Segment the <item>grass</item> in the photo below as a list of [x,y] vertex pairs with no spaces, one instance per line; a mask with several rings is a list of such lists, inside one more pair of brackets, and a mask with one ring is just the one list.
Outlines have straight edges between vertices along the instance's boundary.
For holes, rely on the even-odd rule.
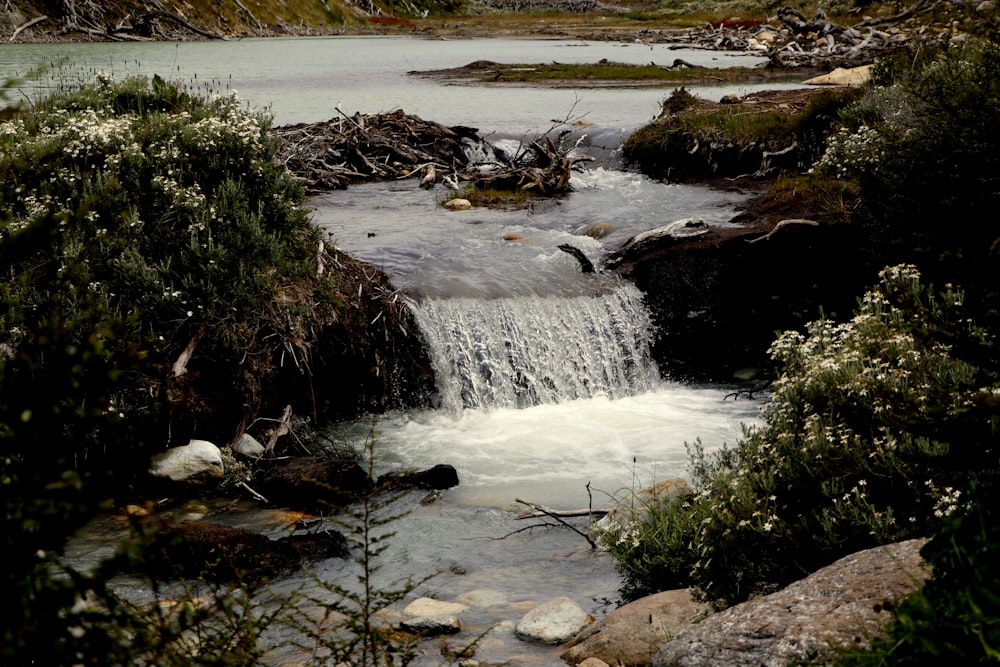
[[[533,197],[527,190],[501,190],[489,188],[482,189],[471,183],[455,196],[466,199],[475,207],[489,208],[503,210],[518,210],[528,208]],[[442,206],[448,200],[455,197],[450,195],[441,201]]]
[[462,68],[426,73],[452,76],[480,83],[503,83],[576,82],[580,81],[614,83],[629,85],[639,84],[666,85],[746,81],[761,76],[759,72],[751,68],[739,67],[723,69],[696,67],[672,67],[656,64],[640,65],[603,61],[593,64],[565,64],[556,62],[545,64],[504,64],[485,61],[477,61]]

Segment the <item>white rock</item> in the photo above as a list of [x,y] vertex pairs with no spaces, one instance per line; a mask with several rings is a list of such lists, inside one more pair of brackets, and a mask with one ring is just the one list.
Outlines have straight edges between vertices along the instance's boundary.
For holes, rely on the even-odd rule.
[[404,613],[409,616],[416,617],[423,617],[446,616],[460,614],[468,610],[468,606],[464,604],[451,602],[445,602],[426,597],[422,597],[413,601],[404,608]]
[[520,639],[548,644],[561,644],[575,637],[593,618],[581,609],[577,603],[566,597],[559,597],[546,602],[525,614],[515,628],[515,633]]
[[200,475],[207,475],[213,477],[222,477],[224,473],[223,459],[220,449],[213,443],[203,440],[191,440],[188,445],[172,448],[153,456],[149,471],[151,475],[176,481],[184,481]]
[[469,200],[462,198],[456,198],[448,201],[444,204],[444,207],[449,210],[469,210],[473,207]]
[[863,66],[847,69],[843,68],[837,68],[828,74],[812,78],[803,82],[804,85],[859,86],[869,81],[872,65],[865,65]]
[[234,452],[244,456],[248,458],[257,459],[264,455],[265,451],[265,447],[257,440],[247,433],[243,433],[239,439],[234,443],[232,448]]

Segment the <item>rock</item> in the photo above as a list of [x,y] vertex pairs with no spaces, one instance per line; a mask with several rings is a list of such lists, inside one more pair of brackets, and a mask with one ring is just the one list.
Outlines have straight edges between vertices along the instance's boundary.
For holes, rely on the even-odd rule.
[[576,667],[611,667],[608,663],[596,658],[588,658],[583,661],[576,664]]
[[507,595],[501,592],[489,589],[476,589],[459,595],[456,599],[460,602],[474,608],[487,608],[507,604],[508,600]]
[[444,207],[449,210],[456,211],[469,210],[473,207],[469,200],[462,198],[456,198],[445,202]]
[[358,463],[351,459],[320,456],[308,456],[277,461],[269,468],[260,472],[254,480],[254,489],[277,505],[320,514],[328,513],[331,508],[345,506],[371,490],[371,481]]
[[587,660],[598,659],[608,664],[630,666],[647,664],[668,639],[709,613],[710,609],[707,604],[694,601],[688,588],[663,592],[642,598],[623,606],[586,628],[567,644],[561,658],[569,664],[586,664]]
[[443,615],[445,616],[430,616],[416,617],[403,620],[400,625],[402,629],[412,633],[426,635],[456,634],[462,630],[461,620],[454,616]]
[[642,292],[657,335],[651,351],[662,372],[676,379],[732,381],[734,371],[748,367],[770,369],[774,365],[766,351],[774,340],[774,331],[800,329],[821,315],[836,317],[835,313],[849,313],[856,307],[857,299],[880,268],[868,264],[858,230],[849,225],[823,224],[819,227],[794,225],[760,243],[747,243],[770,229],[765,225],[711,227],[708,234],[679,240],[667,239],[661,246],[634,257],[617,254],[617,261],[607,261],[604,267],[632,281]]
[[247,433],[243,433],[237,441],[232,446],[233,452],[251,459],[258,459],[265,454],[265,447],[257,440]]
[[388,473],[380,477],[377,482],[378,486],[383,486],[395,489],[408,488],[441,490],[451,488],[460,484],[456,469],[448,464],[439,464],[422,471],[409,471]]
[[596,239],[600,239],[606,237],[614,231],[615,225],[609,222],[596,222],[586,225],[580,232],[580,234],[586,236]]
[[460,603],[439,601],[432,598],[422,597],[413,601],[406,606],[403,611],[406,615],[414,617],[426,617],[456,615],[464,612],[468,610],[468,606]]
[[804,85],[856,86],[864,85],[870,78],[870,74],[872,65],[864,65],[859,67],[849,68],[836,68],[830,73],[812,78],[803,82]]
[[852,554],[775,593],[734,606],[680,632],[658,652],[651,663],[653,667],[693,667],[721,665],[736,667],[781,667],[809,659],[837,647],[862,647],[893,617],[889,611],[897,600],[919,588],[930,574],[919,553],[926,540],[916,539]]
[[596,537],[610,529],[620,526],[632,521],[642,522],[648,513],[649,508],[657,504],[676,502],[690,496],[693,492],[688,482],[682,478],[677,477],[666,479],[632,493],[618,502],[612,510],[595,522],[590,529],[591,534]]
[[174,481],[191,481],[207,477],[220,478],[224,476],[224,469],[221,451],[215,444],[204,440],[192,440],[186,445],[172,448],[153,456],[149,473],[155,477],[167,479]]
[[515,634],[519,639],[547,644],[558,644],[568,641],[594,619],[581,609],[577,603],[566,597],[558,597],[544,603],[525,614],[515,628]]
[[720,99],[719,104],[738,104],[742,103],[742,98],[738,95],[734,93],[730,93],[725,95]]
[[284,543],[273,541],[264,535],[249,530],[195,520],[166,525],[159,530],[150,545],[145,548],[139,567],[145,573],[160,579],[204,579],[215,582],[234,582],[257,583],[270,579],[279,574],[289,573],[300,567],[301,558],[295,549]]

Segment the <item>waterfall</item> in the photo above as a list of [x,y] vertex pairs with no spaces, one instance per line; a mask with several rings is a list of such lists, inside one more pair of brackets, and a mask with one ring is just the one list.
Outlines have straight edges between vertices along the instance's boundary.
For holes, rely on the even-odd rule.
[[608,293],[595,296],[523,296],[495,299],[457,298],[424,300],[414,305],[415,315],[429,346],[443,408],[519,408],[604,395],[613,398],[641,393],[654,387],[660,378],[650,354],[651,325],[638,288],[624,282]]

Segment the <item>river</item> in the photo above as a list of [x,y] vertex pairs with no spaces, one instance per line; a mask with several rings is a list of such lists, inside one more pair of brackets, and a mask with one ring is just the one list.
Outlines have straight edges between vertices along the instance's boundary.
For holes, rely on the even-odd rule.
[[[308,205],[335,245],[384,269],[415,310],[438,373],[438,406],[432,410],[396,413],[334,425],[325,436],[358,449],[373,437],[379,471],[452,463],[462,482],[429,505],[403,500],[410,514],[396,523],[379,584],[387,586],[439,572],[412,593],[450,601],[474,591],[491,590],[490,602],[465,612],[458,644],[494,627],[479,644],[478,658],[488,663],[559,665],[558,649],[518,641],[509,629],[531,605],[565,594],[598,618],[613,607],[620,581],[611,558],[568,529],[525,529],[518,498],[560,509],[607,506],[623,493],[686,472],[686,444],[700,440],[708,450],[740,437],[741,425],[757,419],[760,403],[728,398],[731,387],[688,385],[663,378],[648,354],[654,331],[635,287],[603,274],[585,275],[558,244],[573,243],[599,264],[604,254],[635,233],[682,218],[699,217],[714,225],[727,225],[743,195],[708,188],[657,183],[620,169],[614,154],[623,137],[655,116],[669,88],[469,87],[442,84],[407,72],[457,67],[478,59],[502,62],[671,62],[676,58],[716,66],[756,64],[755,57],[650,45],[532,39],[440,40],[382,37],[340,37],[191,43],[4,45],[0,76],[20,75],[39,63],[63,63],[17,90],[27,101],[102,70],[116,77],[156,73],[202,92],[236,90],[253,107],[270,111],[277,125],[325,120],[340,113],[404,110],[429,120],[476,127],[495,141],[514,142],[550,128],[554,121],[586,119],[581,148],[599,157],[592,168],[575,176],[573,194],[520,211],[445,212],[439,205],[445,192],[420,190],[413,181],[364,185],[314,198]],[[240,512],[209,511],[207,518],[281,535],[287,524],[271,510],[241,508]],[[318,563],[317,576],[340,582],[353,571],[341,560]],[[94,533],[72,547],[80,562],[102,553]],[[278,633],[272,664],[293,663],[300,657]],[[707,97],[750,92],[745,86],[689,87]],[[600,240],[580,235],[587,224],[607,222],[613,232]],[[428,642],[417,665],[442,664],[436,643]],[[143,588],[123,580],[121,591],[142,600]],[[295,576],[275,586],[286,592],[307,581]]]

